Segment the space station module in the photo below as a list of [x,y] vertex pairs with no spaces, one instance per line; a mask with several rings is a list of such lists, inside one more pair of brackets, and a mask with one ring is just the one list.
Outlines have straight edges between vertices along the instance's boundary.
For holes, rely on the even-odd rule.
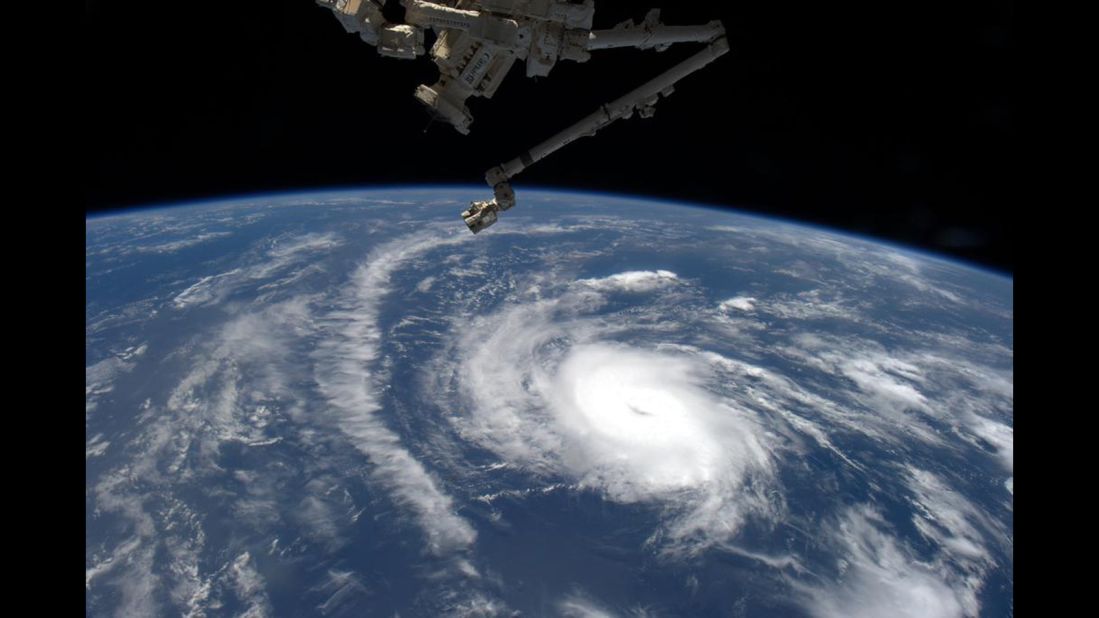
[[525,168],[580,137],[589,136],[619,118],[630,118],[636,110],[641,117],[650,117],[658,100],[671,94],[675,83],[728,52],[724,28],[718,20],[699,25],[678,26],[661,24],[658,10],[651,10],[641,22],[625,21],[610,29],[592,29],[595,0],[399,0],[404,9],[404,23],[389,23],[382,12],[387,0],[316,0],[317,4],[329,8],[348,32],[357,33],[365,42],[376,47],[381,56],[410,60],[424,55],[425,30],[431,29],[437,37],[429,52],[440,73],[435,84],[418,86],[413,95],[437,118],[463,134],[469,134],[473,119],[466,101],[471,97],[491,98],[516,62],[524,62],[526,77],[547,76],[560,59],[586,63],[593,51],[626,47],[662,51],[679,42],[706,43],[706,48],[641,86],[611,102],[519,156],[486,172],[486,180],[495,192],[493,200],[473,202],[461,215],[474,234],[495,223],[499,212],[512,208],[516,199],[509,180]]

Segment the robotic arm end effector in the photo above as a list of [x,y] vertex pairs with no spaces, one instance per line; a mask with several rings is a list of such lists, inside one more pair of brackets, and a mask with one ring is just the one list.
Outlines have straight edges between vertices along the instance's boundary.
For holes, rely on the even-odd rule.
[[[485,201],[473,201],[468,209],[460,214],[471,231],[476,234],[495,223],[498,219],[499,213],[507,210],[515,205],[515,194],[506,178],[493,185],[495,198]],[[488,176],[492,178],[492,170]]]

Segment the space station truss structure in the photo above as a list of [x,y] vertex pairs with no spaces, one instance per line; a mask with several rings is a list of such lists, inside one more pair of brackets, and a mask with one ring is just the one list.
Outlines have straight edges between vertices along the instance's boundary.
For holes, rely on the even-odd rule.
[[461,216],[474,234],[495,223],[499,214],[515,205],[515,195],[510,185],[511,178],[534,163],[579,138],[589,136],[618,119],[632,116],[651,117],[658,100],[671,94],[676,83],[729,51],[724,28],[718,20],[699,25],[664,25],[657,9],[651,10],[641,22],[625,21],[610,29],[592,29],[595,0],[399,0],[404,9],[404,23],[389,23],[382,12],[387,0],[316,0],[317,4],[329,8],[348,32],[354,33],[384,56],[412,60],[425,54],[425,31],[430,29],[437,35],[429,53],[440,71],[435,84],[418,86],[413,95],[437,118],[463,134],[469,134],[473,119],[466,102],[471,97],[491,98],[516,62],[524,62],[526,77],[547,76],[559,60],[586,62],[594,51],[616,48],[664,50],[677,43],[703,43],[704,49],[623,96],[599,107],[596,111],[510,161],[489,169],[485,177],[495,196],[489,201],[475,201]]

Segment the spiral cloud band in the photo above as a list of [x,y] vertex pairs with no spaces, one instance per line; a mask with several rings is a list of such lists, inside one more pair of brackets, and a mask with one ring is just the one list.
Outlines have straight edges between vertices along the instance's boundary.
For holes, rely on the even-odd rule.
[[[551,219],[513,217],[509,226],[475,237],[437,217],[421,198],[372,204],[340,196],[267,206],[229,205],[182,217],[141,215],[90,233],[86,434],[88,527],[86,586],[93,614],[388,615],[489,616],[560,615],[746,615],[959,617],[1010,614],[1012,577],[1013,399],[1011,284],[871,243],[729,214],[730,226],[712,226],[714,214],[674,210],[630,202],[628,210],[595,211],[553,196]],[[180,273],[148,281],[147,295],[118,305],[111,290],[127,289],[147,255],[161,256]]]
[[[663,549],[675,551],[696,549],[733,536],[747,513],[781,510],[781,500],[765,491],[773,472],[773,448],[759,421],[720,390],[729,388],[719,367],[724,357],[682,345],[638,347],[614,340],[614,336],[648,330],[645,340],[667,327],[657,318],[675,303],[679,277],[670,271],[633,271],[596,279],[582,279],[565,285],[560,296],[512,306],[484,318],[483,328],[475,328],[458,343],[466,371],[458,378],[469,403],[470,416],[458,418],[462,434],[499,454],[506,462],[538,472],[570,479],[579,487],[592,489],[619,503],[653,503],[676,513],[656,535],[672,542]],[[634,313],[608,321],[605,305],[616,300],[627,302]],[[494,329],[489,337],[480,336],[490,326]]]

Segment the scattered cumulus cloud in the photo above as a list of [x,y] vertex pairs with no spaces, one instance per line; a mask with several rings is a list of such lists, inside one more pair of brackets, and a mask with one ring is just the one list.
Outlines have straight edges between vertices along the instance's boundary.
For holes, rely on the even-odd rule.
[[617,618],[616,614],[602,607],[595,602],[580,594],[574,593],[558,602],[557,607],[562,617],[567,618]]
[[842,559],[838,566],[838,580],[815,585],[796,582],[791,586],[801,594],[805,608],[810,614],[819,618],[877,618],[885,615],[903,618],[959,618],[976,615],[949,582],[947,576],[930,565],[920,561],[892,535],[882,529],[886,526],[879,513],[868,507],[855,507],[846,512],[828,533],[831,547]]
[[104,439],[103,434],[100,433],[87,440],[86,445],[86,459],[102,456],[106,452],[110,445],[110,442]]
[[638,293],[643,292],[648,292],[677,283],[679,278],[674,272],[663,270],[655,271],[632,271],[620,273],[601,278],[583,279],[576,282],[580,285],[603,291],[617,291]]
[[329,252],[343,245],[343,239],[333,233],[313,233],[274,240],[257,255],[249,265],[232,269],[222,273],[202,277],[175,296],[173,304],[178,311],[192,307],[214,305],[221,303],[234,292],[246,284],[267,281],[263,288],[281,287],[300,280],[307,275],[322,271],[312,264],[291,272],[281,279],[270,281],[318,254]]
[[720,303],[719,308],[724,311],[736,310],[744,312],[752,312],[757,301],[754,297],[740,296],[732,298],[728,299]]

